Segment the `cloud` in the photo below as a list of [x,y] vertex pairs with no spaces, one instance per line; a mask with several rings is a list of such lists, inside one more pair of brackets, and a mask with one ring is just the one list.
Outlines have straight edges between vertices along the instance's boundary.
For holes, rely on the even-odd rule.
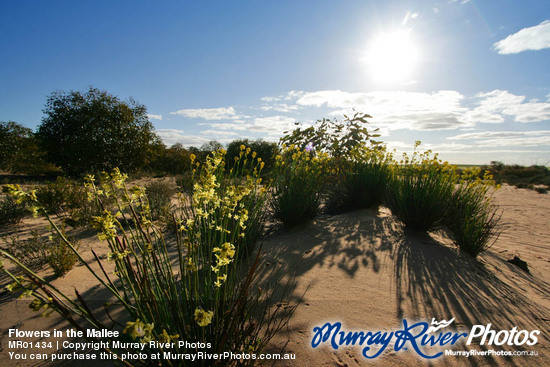
[[265,105],[261,107],[262,110],[267,111],[271,110],[279,112],[285,112],[283,113],[295,111],[299,109],[299,105],[291,105],[284,103],[276,103],[278,104],[269,105]]
[[515,121],[525,123],[544,121],[550,119],[550,101],[544,102],[524,102],[526,96],[519,96],[503,90],[495,90],[487,93],[481,93],[476,96],[480,101],[477,107],[466,114],[466,118],[475,121],[484,123],[499,122],[504,122],[504,115],[513,116]]
[[407,92],[399,91],[382,91],[363,93],[353,93],[335,90],[306,93],[295,102],[303,106],[311,106],[320,107],[324,105],[330,108],[341,109],[334,113],[348,113],[352,109],[373,115],[375,124],[391,130],[401,129],[422,130],[444,130],[471,127],[472,123],[464,119],[464,114],[469,110],[460,103],[465,97],[455,91],[440,91],[432,93]]
[[516,33],[510,35],[504,39],[497,42],[493,45],[492,49],[496,50],[500,54],[513,54],[529,50],[539,50],[547,48],[550,48],[550,20],[546,20],[536,26],[522,29]]
[[221,136],[226,136],[224,137],[230,136],[234,136],[238,135],[237,133],[232,131],[216,130],[204,130],[200,132],[201,134],[206,135],[212,136],[213,138],[214,139]]
[[272,135],[281,135],[284,131],[291,130],[295,127],[294,123],[297,121],[293,118],[285,116],[276,115],[276,116],[263,117],[255,118],[249,126],[249,130],[256,132],[260,132],[265,133]]
[[163,116],[162,115],[154,114],[147,114],[147,117],[151,120],[162,120],[163,118]]
[[235,109],[232,107],[227,108],[222,108],[200,109],[184,109],[173,112],[170,112],[170,114],[175,114],[180,115],[191,118],[197,118],[207,120],[217,120],[238,119],[242,117],[236,115]]
[[232,123],[199,123],[198,125],[204,126],[205,125],[216,129],[223,130],[232,130],[243,131],[247,130],[247,125],[241,122],[236,122]]
[[274,115],[276,116],[257,117],[247,122],[223,123],[202,123],[199,125],[206,125],[218,130],[229,131],[229,130],[242,131],[247,131],[253,133],[261,133],[274,136],[280,136],[285,131],[291,130],[295,127],[294,123],[297,121],[291,117],[279,115]]
[[519,147],[536,146],[545,146],[550,145],[550,130],[540,130],[538,131],[487,131],[462,134],[446,138],[452,140],[476,140],[476,145],[484,147],[510,147],[515,146]]
[[186,135],[183,130],[173,129],[157,129],[156,132],[158,136],[160,136],[164,144],[168,146],[171,146],[176,143],[180,143],[185,146],[199,146],[210,141],[211,139],[199,136],[191,135]]

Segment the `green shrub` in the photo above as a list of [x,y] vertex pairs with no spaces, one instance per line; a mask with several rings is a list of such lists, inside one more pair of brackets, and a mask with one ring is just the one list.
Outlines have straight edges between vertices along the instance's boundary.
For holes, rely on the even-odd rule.
[[37,199],[50,214],[58,214],[65,211],[75,210],[87,205],[87,194],[85,189],[75,181],[64,177],[57,177],[56,182],[47,182],[43,185],[36,187],[36,191]]
[[[46,182],[44,185],[36,186],[36,195],[38,200],[46,211],[50,214],[66,215],[66,223],[76,227],[88,225],[92,217],[98,214],[94,204],[88,201],[88,194],[85,188],[76,181],[63,177],[58,177],[55,182]],[[108,197],[104,204],[112,203],[112,199]]]
[[535,187],[534,190],[536,191],[540,194],[546,194],[548,193],[548,189],[546,187],[542,187],[538,186],[539,187]]
[[[178,218],[180,225],[175,244],[167,245],[162,234],[152,223],[144,189],[137,187],[128,189],[124,183],[126,177],[116,170],[109,176],[103,175],[98,186],[90,176],[86,185],[91,189],[99,207],[106,196],[115,197],[118,205],[116,214],[104,208],[102,214],[94,218],[93,224],[101,241],[106,241],[109,248],[107,260],[114,265],[114,272],[106,269],[101,259],[93,251],[100,273],[83,259],[71,239],[67,238],[44,211],[39,209],[47,218],[59,237],[78,258],[80,263],[116,301],[118,327],[105,322],[106,317],[96,317],[86,299],[76,290],[77,300],[63,293],[51,283],[21,265],[19,260],[5,251],[0,251],[1,255],[17,265],[25,276],[17,278],[6,266],[2,269],[14,282],[7,287],[13,291],[33,291],[31,307],[35,310],[52,310],[59,313],[77,329],[115,329],[122,332],[119,339],[145,343],[154,340],[165,343],[176,340],[191,341],[195,343],[210,343],[209,352],[216,353],[227,351],[262,353],[263,348],[276,332],[285,326],[292,312],[285,314],[282,308],[269,308],[274,289],[259,289],[255,286],[261,259],[258,255],[253,261],[236,261],[240,250],[238,244],[250,219],[243,200],[255,190],[261,191],[258,179],[253,177],[238,181],[232,180],[224,171],[223,152],[217,152],[208,158],[198,173],[190,203],[189,216]],[[151,355],[163,352],[161,348],[150,347],[141,352],[148,355],[144,360],[131,360],[133,365],[151,366]],[[13,195],[37,204],[33,195],[12,186],[7,190]],[[118,355],[136,350],[120,348],[107,351]],[[189,365],[185,360],[171,360],[170,365],[178,366]],[[236,365],[233,359],[221,359],[218,365]],[[169,350],[173,353],[183,353],[187,350],[177,345]],[[196,365],[211,366],[211,360],[199,360]],[[241,360],[238,365],[253,365],[255,360]],[[122,229],[121,221],[133,224]]]
[[77,255],[70,248],[65,241],[69,241],[77,251],[79,247],[79,242],[76,238],[67,236],[63,227],[59,233],[54,231],[50,237],[50,242],[47,247],[47,252],[45,260],[47,264],[51,267],[56,277],[62,276],[69,272],[74,267],[78,260]]
[[[406,155],[400,165],[394,165],[391,179],[389,183],[385,202],[395,216],[409,228],[424,231],[434,230],[442,228],[453,194],[454,185],[457,179],[454,168],[446,163],[439,160],[436,153],[432,158],[430,150],[420,154],[415,150],[410,160]],[[417,146],[421,143],[417,142]]]
[[8,196],[0,197],[0,227],[11,225],[15,225],[19,223],[25,216],[29,214],[23,205],[17,203],[13,198]]
[[155,220],[161,219],[169,217],[170,213],[171,202],[176,192],[176,187],[170,182],[166,180],[154,181],[145,186],[146,193],[150,209],[152,219]]
[[[247,139],[239,139],[231,142],[227,145],[226,162],[226,169],[229,170],[235,167],[235,163],[239,160],[242,146],[244,146],[252,151],[256,153],[256,157],[261,159],[265,164],[263,171],[267,171],[271,172],[275,163],[275,158],[278,153],[278,146],[274,143],[266,142],[261,140],[251,141]],[[241,172],[244,174],[249,174],[252,172]]]
[[[5,241],[5,245],[1,248],[26,266],[32,269],[39,269],[47,264],[51,267],[54,272],[55,276],[62,276],[72,269],[78,259],[75,255],[62,239],[61,235],[67,238],[63,228],[61,234],[54,232],[49,236],[43,236],[36,230],[31,230],[31,235],[28,239],[22,240],[17,235]],[[70,236],[69,240],[78,248],[78,241]]]
[[41,236],[37,230],[32,230],[29,238],[25,240],[21,240],[18,235],[14,237],[4,240],[5,244],[1,248],[13,256],[17,258],[26,266],[33,269],[38,269],[47,263],[49,240],[45,237]]
[[328,189],[328,194],[326,202],[327,211],[330,213],[337,213],[356,209],[376,207],[382,203],[391,172],[390,167],[391,155],[386,153],[385,146],[362,146],[354,152],[350,160],[340,160],[334,159],[330,162],[336,166],[340,166],[331,182],[327,185]]
[[500,217],[495,206],[491,204],[491,200],[487,195],[491,187],[495,187],[495,184],[491,177],[486,174],[484,179],[473,179],[482,171],[478,168],[465,173],[462,178],[461,182],[455,190],[451,199],[448,212],[446,216],[445,224],[447,233],[454,243],[457,246],[464,252],[469,254],[474,257],[491,247],[498,238],[500,231],[499,221]]
[[[205,162],[195,173],[194,179],[195,184],[191,195],[194,201],[192,205],[182,205],[192,210],[187,212],[186,217],[191,218],[196,218],[208,212],[214,222],[200,226],[200,238],[208,242],[210,247],[217,246],[216,244],[227,242],[226,233],[233,233],[234,237],[229,242],[234,243],[237,248],[236,257],[250,255],[263,229],[267,215],[266,211],[267,193],[266,187],[262,183],[261,172],[265,163],[248,147],[241,145],[239,154],[234,161],[234,168],[226,170],[225,155],[225,150],[218,151],[207,157]],[[222,203],[224,197],[231,202]],[[242,173],[249,172],[249,176]],[[247,222],[243,225],[242,219]],[[231,215],[228,211],[235,212]],[[192,162],[197,167],[196,162]]]
[[489,171],[494,178],[495,182],[499,184],[506,183],[521,188],[535,189],[536,185],[545,185],[550,186],[550,171],[548,167],[540,165],[522,166],[516,164],[512,165],[505,165],[503,162],[493,161],[490,166],[483,166],[481,171]]
[[316,156],[314,153],[301,150],[297,147],[292,146],[289,148],[284,148],[282,156],[278,156],[278,160],[274,172],[272,195],[270,200],[270,204],[275,218],[281,221],[287,229],[306,222],[317,215],[319,208],[321,187],[323,183],[323,169],[326,159],[326,155],[322,155]]
[[178,188],[181,192],[186,193],[192,193],[193,189],[194,181],[194,175],[192,171],[184,171],[184,172],[180,174],[175,177],[177,189]]

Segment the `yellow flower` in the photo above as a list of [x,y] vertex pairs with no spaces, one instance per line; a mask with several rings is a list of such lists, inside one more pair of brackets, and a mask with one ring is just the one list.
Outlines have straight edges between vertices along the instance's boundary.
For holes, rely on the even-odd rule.
[[118,251],[113,252],[109,252],[107,256],[107,260],[110,262],[124,259],[127,255],[131,253],[129,250],[125,250],[124,252],[116,252]]
[[214,314],[212,311],[205,311],[198,307],[195,311],[195,317],[194,317],[197,322],[199,326],[204,327],[210,324]]
[[98,238],[101,240],[109,239],[113,239],[117,234],[116,227],[119,223],[109,210],[104,210],[101,216],[96,216],[92,217],[92,227],[98,231]]
[[125,329],[124,328],[123,333],[128,334],[132,339],[143,338],[150,339],[152,331],[154,327],[154,324],[145,324],[138,319],[134,322],[127,322]]
[[227,275],[225,274],[223,275],[218,275],[217,279],[214,284],[215,286],[219,288],[225,282],[227,278]]
[[219,259],[232,259],[235,253],[235,246],[232,244],[228,242],[225,243],[220,247],[215,247],[213,250],[214,253],[220,253],[215,256]]
[[184,266],[186,270],[194,272],[197,271],[197,268],[194,263],[192,258],[190,256]]
[[169,343],[179,338],[179,334],[171,335],[168,334],[164,328],[162,332],[162,333],[159,337],[158,341],[162,343]]

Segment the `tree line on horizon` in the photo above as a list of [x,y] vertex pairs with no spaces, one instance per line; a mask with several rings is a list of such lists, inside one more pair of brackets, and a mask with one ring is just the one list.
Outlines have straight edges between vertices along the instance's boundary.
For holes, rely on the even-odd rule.
[[[14,121],[0,122],[0,170],[5,172],[35,175],[56,175],[63,174],[73,177],[81,177],[85,174],[111,170],[116,167],[127,173],[144,173],[157,175],[168,174],[179,174],[190,169],[190,157],[192,153],[200,160],[204,160],[209,153],[225,146],[214,140],[199,147],[186,148],[180,143],[167,147],[155,132],[152,123],[148,120],[146,107],[132,99],[124,101],[106,91],[91,87],[87,91],[53,92],[47,99],[44,110],[44,116],[36,132]],[[277,151],[277,144],[259,140],[237,139],[227,145],[227,154],[230,159],[239,154],[239,147],[243,144],[252,148],[266,164],[267,168],[271,167]]]
[[[179,175],[191,169],[190,158],[192,154],[200,161],[204,161],[209,153],[225,147],[215,139],[199,147],[185,147],[180,143],[167,147],[155,132],[153,124],[148,120],[146,107],[132,99],[124,101],[106,91],[91,87],[86,91],[55,92],[48,96],[43,112],[44,116],[36,132],[14,121],[0,122],[0,172],[40,176],[56,176],[63,175],[78,178],[90,173],[108,172],[117,167],[123,172],[139,175]],[[530,166],[508,165],[495,161],[488,166],[483,166],[483,170],[489,170],[498,183],[508,183],[519,187],[534,188],[541,184],[550,187],[550,172],[547,167],[539,165]],[[277,144],[260,140],[237,139],[227,144],[227,169],[231,168],[235,158],[239,155],[241,144],[250,147],[265,164],[264,172],[272,171],[279,148]]]

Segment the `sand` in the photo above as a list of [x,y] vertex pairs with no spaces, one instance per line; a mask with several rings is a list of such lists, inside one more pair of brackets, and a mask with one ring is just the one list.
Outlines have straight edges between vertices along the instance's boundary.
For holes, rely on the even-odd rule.
[[[550,366],[550,196],[533,191],[505,186],[494,195],[495,202],[502,210],[503,231],[493,247],[474,260],[456,250],[445,237],[437,233],[418,233],[404,230],[385,207],[378,211],[362,210],[334,216],[321,216],[305,226],[288,232],[278,231],[262,239],[265,255],[270,264],[285,272],[291,272],[295,275],[289,292],[294,300],[303,297],[286,330],[278,334],[271,343],[270,351],[287,344],[285,352],[295,354],[296,360],[276,362],[275,366],[352,366],[375,365],[389,366],[418,365],[451,366]],[[390,332],[402,329],[404,318],[410,323],[426,321],[430,323],[433,317],[438,321],[454,318],[454,322],[444,331],[469,333],[474,325],[491,325],[493,330],[541,330],[535,346],[495,346],[479,345],[479,340],[467,346],[464,338],[451,348],[457,351],[535,351],[538,356],[442,356],[433,360],[424,359],[411,349],[395,351],[392,343],[376,358],[371,360],[361,356],[361,346],[343,346],[334,351],[326,342],[314,349],[311,345],[314,328],[329,323],[341,322],[344,331]],[[0,361],[1,366],[36,366],[45,364],[10,360],[7,354],[7,329],[15,327],[28,330],[64,329],[67,325],[59,317],[41,318],[27,308],[28,301],[16,301],[4,293],[0,298],[0,328],[2,335],[2,350]],[[76,283],[79,289],[93,293],[95,285],[83,267],[77,267],[66,276],[54,281],[61,287],[69,289]],[[530,274],[506,261],[515,255],[528,262]],[[92,235],[83,241],[82,249],[99,246]],[[431,355],[451,347],[423,348],[424,352]]]

